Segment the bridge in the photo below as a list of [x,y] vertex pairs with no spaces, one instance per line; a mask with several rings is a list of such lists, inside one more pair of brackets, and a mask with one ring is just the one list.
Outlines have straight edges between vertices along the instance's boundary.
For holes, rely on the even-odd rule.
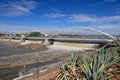
[[[21,34],[23,36],[19,37],[13,37],[9,36],[12,37],[8,39],[20,40],[25,41],[27,40],[28,41],[43,41],[40,43],[46,44],[44,45],[48,45],[53,44],[57,42],[72,43],[78,43],[93,44],[104,44],[102,45],[109,43],[107,42],[112,42],[116,40],[117,40],[117,38],[107,33],[93,28],[85,27],[82,28],[78,27],[74,27],[70,28],[64,29],[60,31],[55,32],[57,33],[52,34],[48,34],[42,31],[40,31],[43,35],[44,33],[44,37],[26,37],[25,35]],[[94,37],[92,38],[87,38],[89,37],[83,38],[78,36],[80,35],[86,36]],[[101,35],[106,37],[100,38],[98,38],[102,36]],[[97,38],[95,36],[96,34]]]
[[[39,41],[45,41],[47,39],[52,42],[68,42],[81,43],[91,43],[100,44],[107,43],[113,41],[112,39],[83,39],[77,38],[79,39],[75,38],[46,38],[32,37],[27,37],[25,38],[24,39],[24,40],[28,40]],[[11,38],[17,40],[21,40],[21,38],[19,37],[15,38]]]

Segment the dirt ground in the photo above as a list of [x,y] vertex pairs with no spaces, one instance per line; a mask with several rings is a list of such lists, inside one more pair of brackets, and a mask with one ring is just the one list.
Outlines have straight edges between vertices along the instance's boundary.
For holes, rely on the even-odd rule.
[[38,78],[39,77],[39,79],[40,80],[55,80],[56,76],[59,74],[60,70],[58,67],[52,67],[54,68],[49,68],[49,69],[43,72],[41,72],[40,71],[39,76],[37,75],[39,74],[36,73],[31,76],[25,77],[26,78],[16,79],[19,80],[38,80]]
[[[54,68],[50,68],[46,71],[42,72],[39,73],[39,80],[55,80],[56,76],[59,74],[60,70],[58,67],[52,67]],[[16,42],[11,42],[5,41],[4,43],[8,45],[15,46],[22,48],[26,48],[38,51],[46,50],[47,48],[47,47],[43,45],[30,43],[31,44],[23,45],[19,45],[19,43],[18,42],[14,43]],[[21,79],[16,79],[19,80],[38,80],[38,74],[36,73],[31,76],[26,77]],[[113,79],[114,80],[120,80],[120,72],[116,72],[118,73],[114,73],[115,75]],[[88,52],[88,56],[89,54],[92,58],[94,56],[93,52],[94,54],[94,51],[86,51]],[[116,67],[120,68],[120,64],[118,64],[112,67]]]
[[17,46],[21,43],[20,42],[16,42],[6,41],[0,40],[0,42],[1,42],[7,45],[13,46]]
[[47,50],[47,46],[39,44],[34,44],[32,43],[24,45],[20,45],[20,42],[16,42],[6,41],[1,41],[1,42],[10,46],[15,46],[21,48],[25,48],[37,51],[40,51]]
[[45,45],[37,44],[29,43],[31,44],[22,45],[18,45],[18,47],[23,48],[27,48],[33,50],[40,51],[47,50],[47,47]]
[[[60,71],[61,70],[57,67],[52,67],[54,68],[50,68],[46,71],[42,72],[39,73],[39,77],[37,73],[34,74],[34,75],[23,78],[17,80],[38,80],[38,76],[39,78],[39,80],[55,80]],[[115,76],[111,79],[114,80],[120,80],[120,72],[117,72],[113,74],[115,74]],[[115,64],[114,66],[113,64],[113,67],[117,67],[120,68],[120,65],[119,64]]]

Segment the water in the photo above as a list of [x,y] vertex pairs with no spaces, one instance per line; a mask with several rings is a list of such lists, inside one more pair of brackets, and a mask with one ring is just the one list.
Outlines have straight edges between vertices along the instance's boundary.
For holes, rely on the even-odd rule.
[[[28,53],[35,52],[35,51],[27,49],[21,48],[20,48],[13,46],[5,44],[5,42],[0,42],[0,57],[7,57],[7,56],[21,54],[21,55],[24,54]],[[11,80],[16,77],[18,77],[18,72],[24,67],[20,66],[22,67],[18,67],[4,68],[0,68],[0,80]]]
[[4,44],[4,42],[0,42],[0,57],[8,56],[13,55],[22,54],[20,55],[28,53],[35,52],[35,51],[28,49],[20,48],[13,46],[9,46],[11,45]]
[[[14,57],[13,60],[13,61],[9,59],[5,58],[5,60],[3,60],[3,62],[7,63],[5,62],[8,60],[10,60],[10,63],[15,65],[15,68],[14,66],[12,67],[10,66],[9,68],[8,65],[6,69],[5,66],[3,69],[1,66],[0,71],[0,80],[12,80],[12,79],[17,77],[20,75],[18,74],[19,72],[20,71],[24,69],[24,66],[25,64],[27,69],[36,68],[37,66],[37,64],[35,63],[31,63],[31,61],[36,62],[36,58],[33,58],[30,60],[26,58],[30,56],[24,56],[27,55],[31,55],[35,56],[37,54],[34,54],[35,52],[31,50],[28,49],[18,48],[17,47],[8,45],[1,42],[0,43],[0,53],[1,53],[0,55],[1,57],[0,56],[1,60],[0,58],[1,62],[2,60],[1,56],[2,57],[9,57],[7,56],[11,57],[9,56],[14,55],[18,56],[17,54],[19,54],[19,56],[18,58]],[[44,51],[40,51],[39,54],[39,61],[40,61],[38,65],[40,67],[46,65],[50,65],[48,64],[59,62],[60,60],[64,60],[59,58],[65,58],[63,57],[70,55],[73,51],[74,50],[69,51],[71,50],[63,50],[59,49],[57,50],[53,48],[51,50],[51,48],[48,50]],[[20,64],[19,61],[19,60],[23,60],[21,64],[22,65],[17,65]],[[24,59],[27,59],[27,61],[24,61]],[[28,63],[30,62],[31,64]]]

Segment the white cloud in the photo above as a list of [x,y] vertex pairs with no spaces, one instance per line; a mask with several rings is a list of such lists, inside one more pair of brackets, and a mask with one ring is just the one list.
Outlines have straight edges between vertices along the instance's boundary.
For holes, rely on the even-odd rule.
[[52,13],[44,15],[48,17],[50,18],[54,18],[63,17],[67,16],[65,14],[57,13]]
[[111,34],[115,34],[120,35],[120,24],[113,24],[115,25],[111,24],[113,25],[102,25],[98,26],[98,29],[108,33]]
[[[1,27],[0,32],[7,33],[19,33],[24,32],[37,31],[41,31],[47,33],[56,33],[58,30],[59,29],[53,26],[23,26],[17,25],[19,26],[15,25],[9,25],[1,24],[0,27],[0,29]],[[51,30],[51,28],[52,28],[52,29]]]
[[81,14],[72,14],[74,15],[70,15],[69,19],[74,22],[94,22],[95,20],[96,19],[87,15]]
[[24,32],[36,29],[36,27],[25,26],[21,26],[11,25],[0,25],[1,29],[0,28],[0,32],[14,32],[15,33],[20,32]]
[[120,16],[111,16],[109,17],[103,17],[99,19],[100,18],[96,18],[97,21],[104,22],[110,22],[119,21],[120,23]]
[[0,10],[0,15],[9,16],[16,16],[27,15],[31,13],[31,10],[35,9],[37,6],[37,2],[32,0],[16,0],[12,1],[6,1],[0,4],[0,8],[1,12]]
[[103,0],[104,3],[109,2],[116,2],[116,0]]
[[[89,35],[90,34],[94,35],[101,34],[103,35],[104,34],[97,31],[98,30],[99,30],[109,34],[110,34],[114,35],[112,34],[120,35],[120,27],[119,29],[120,25],[120,24],[113,25],[115,24],[111,25],[108,24],[104,25],[97,25],[83,26],[75,26],[67,28],[64,29],[59,31],[58,33],[61,34],[68,34],[77,35],[75,34],[79,35],[84,34]],[[91,30],[92,27],[93,30]]]
[[82,14],[73,14],[75,15],[71,15],[69,18],[71,22],[93,22],[100,23],[113,22],[118,22],[116,21],[120,22],[120,16],[116,16],[102,17],[96,17]]
[[50,23],[54,24],[59,23],[61,22],[59,21],[51,21]]
[[71,14],[73,15],[61,14],[60,12],[56,12],[54,13],[53,13],[48,14],[44,15],[50,18],[53,18],[66,17],[68,18],[68,21],[73,22],[87,22],[96,23],[100,23],[113,22],[120,22],[120,16],[119,15],[113,16],[97,17],[93,15],[79,14]]
[[45,33],[57,34],[61,34],[59,33],[64,34],[74,34],[72,35],[79,34],[87,34],[85,35],[91,34],[96,35],[97,34],[101,34],[95,31],[90,30],[89,28],[92,28],[97,29],[103,31],[107,33],[114,34],[119,34],[120,36],[120,24],[111,24],[113,25],[107,24],[109,25],[105,24],[107,25],[97,25],[83,26],[76,26],[78,27],[74,26],[68,27],[67,25],[67,28],[59,28],[56,26],[57,27],[51,26],[23,26],[9,25],[0,25],[1,29],[0,28],[0,32],[5,32],[9,33],[7,32],[14,33],[28,32],[33,31],[41,31]]
[[51,11],[52,12],[44,15],[44,16],[51,18],[55,18],[64,17],[68,15],[60,13],[62,12],[62,11],[56,8],[52,8]]

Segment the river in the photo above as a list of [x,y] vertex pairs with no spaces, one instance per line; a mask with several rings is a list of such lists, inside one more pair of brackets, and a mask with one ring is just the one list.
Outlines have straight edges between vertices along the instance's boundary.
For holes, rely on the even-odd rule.
[[[53,49],[54,47],[46,51],[40,52],[39,53],[39,60],[38,67],[40,67],[45,65],[49,65],[53,63],[60,62],[58,61],[64,60],[59,58],[63,58],[71,54],[71,53],[76,51],[75,49],[75,51],[72,49],[65,49],[65,50],[57,48],[55,49]],[[24,58],[18,57],[22,59],[27,57],[27,56],[25,57],[26,53],[32,55],[30,54],[35,52],[37,51],[33,51],[28,49],[19,48],[15,46],[5,44],[4,42],[0,42],[0,61],[5,61],[4,59],[2,60],[2,57],[8,57],[12,55],[18,55],[23,57]],[[19,76],[19,71],[20,71],[24,69],[24,65],[16,65],[18,66],[13,65],[16,67],[10,67],[10,66],[6,68],[2,68],[1,66],[0,71],[0,80],[13,80],[11,79],[15,78]],[[27,64],[26,64],[26,68],[28,69],[35,68],[37,67],[37,64],[35,63],[28,64],[30,62],[29,60]],[[17,62],[18,61],[19,63],[18,58],[16,59],[15,57],[12,59],[18,60],[14,62]],[[9,59],[5,58],[6,59],[8,60],[5,60],[9,62]],[[32,61],[33,61],[35,60],[35,62],[36,62],[36,59],[33,59]],[[24,61],[23,62],[24,64]]]

